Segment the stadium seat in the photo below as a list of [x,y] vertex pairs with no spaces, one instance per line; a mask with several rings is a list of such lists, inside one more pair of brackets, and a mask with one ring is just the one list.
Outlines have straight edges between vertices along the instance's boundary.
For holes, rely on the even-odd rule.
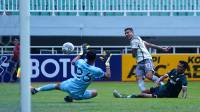
[[[198,0],[194,0],[190,1],[186,0],[171,0],[173,1],[165,0],[147,0],[149,1],[143,0],[91,0],[30,0],[30,5],[31,15],[36,16],[45,16],[54,14],[56,11],[55,15],[60,16],[78,16],[76,15],[85,16],[102,16],[101,12],[103,12],[103,16],[125,16],[123,15],[132,16],[195,16],[199,16],[200,11],[199,9],[200,5]],[[0,0],[0,11],[1,15],[3,15],[5,10],[7,15],[17,15],[20,13],[16,13],[19,9],[19,0]],[[194,12],[198,12],[196,13],[194,15]],[[149,12],[148,10],[150,10],[150,14]],[[171,12],[169,11],[172,10]]]
[[170,13],[168,12],[153,12],[149,14],[152,16],[170,16]]
[[127,16],[147,16],[147,12],[129,12],[128,11]]

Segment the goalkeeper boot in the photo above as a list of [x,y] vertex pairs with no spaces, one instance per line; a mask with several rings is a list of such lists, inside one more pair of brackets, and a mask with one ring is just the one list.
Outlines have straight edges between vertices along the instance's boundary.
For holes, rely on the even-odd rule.
[[73,102],[73,101],[72,97],[68,96],[67,95],[64,99],[64,100],[66,103]]
[[31,92],[33,96],[35,94],[39,91],[34,88],[31,88]]

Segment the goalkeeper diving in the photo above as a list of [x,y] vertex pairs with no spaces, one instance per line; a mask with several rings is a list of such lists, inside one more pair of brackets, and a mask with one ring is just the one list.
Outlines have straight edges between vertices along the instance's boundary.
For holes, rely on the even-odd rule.
[[[82,48],[81,52],[71,61],[72,65],[76,66],[76,76],[73,78],[71,78],[60,83],[50,84],[35,88],[31,88],[31,93],[34,94],[35,94],[41,91],[60,90],[69,94],[64,98],[65,103],[66,102],[73,102],[73,100],[80,100],[89,99],[93,98],[97,96],[97,91],[93,89],[93,90],[86,89],[91,83],[94,79],[100,78],[104,78],[108,79],[111,77],[110,62],[111,55],[110,55],[107,57],[105,57],[106,62],[105,63],[106,71],[104,72],[101,68],[97,67],[94,66],[94,65],[96,58],[96,54],[94,50],[88,50],[88,46],[87,44],[83,44],[81,48]],[[82,59],[86,56],[86,60]]]

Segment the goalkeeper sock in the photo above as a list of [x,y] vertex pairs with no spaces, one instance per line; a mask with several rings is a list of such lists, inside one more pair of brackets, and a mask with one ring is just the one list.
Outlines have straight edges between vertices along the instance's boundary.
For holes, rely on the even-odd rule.
[[52,90],[56,88],[56,84],[50,84],[43,86],[35,89],[38,91],[45,91]]

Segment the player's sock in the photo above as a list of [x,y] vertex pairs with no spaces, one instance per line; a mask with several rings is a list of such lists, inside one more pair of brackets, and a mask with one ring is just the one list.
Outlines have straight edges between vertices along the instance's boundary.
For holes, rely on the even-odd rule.
[[56,88],[56,84],[50,84],[43,86],[35,89],[38,91],[45,91],[52,90]]
[[123,95],[116,90],[113,91],[113,96],[116,98],[125,98]]
[[138,82],[139,89],[142,91],[146,90],[146,89],[144,85],[144,80],[140,79],[136,82]]
[[163,83],[161,80],[160,85],[164,85],[164,81]]
[[[156,81],[160,80],[157,76],[153,75],[152,77],[152,81],[154,82],[158,82]],[[161,80],[159,84],[161,85],[165,85],[164,84]]]
[[131,94],[126,97],[128,98],[137,98],[137,95],[133,94]]
[[152,81],[155,82],[159,79],[157,76],[153,75],[152,77]]

